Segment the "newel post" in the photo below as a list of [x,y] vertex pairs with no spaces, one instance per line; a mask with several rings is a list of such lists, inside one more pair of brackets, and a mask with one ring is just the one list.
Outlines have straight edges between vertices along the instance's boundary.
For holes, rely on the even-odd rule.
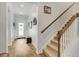
[[62,56],[61,55],[60,50],[60,43],[61,33],[63,32],[59,31],[58,31],[57,35],[58,43],[58,57]]

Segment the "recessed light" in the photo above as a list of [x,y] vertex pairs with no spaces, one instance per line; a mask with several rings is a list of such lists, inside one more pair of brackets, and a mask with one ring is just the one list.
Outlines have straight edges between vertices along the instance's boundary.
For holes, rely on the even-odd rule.
[[20,12],[20,14],[23,14],[23,12]]
[[22,5],[21,3],[21,7],[24,7],[23,3]]

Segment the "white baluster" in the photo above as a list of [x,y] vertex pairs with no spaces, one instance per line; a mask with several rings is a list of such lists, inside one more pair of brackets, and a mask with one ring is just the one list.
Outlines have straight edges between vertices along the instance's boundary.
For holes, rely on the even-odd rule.
[[62,49],[63,45],[63,36],[61,36],[60,43],[60,52],[63,53],[63,47]]

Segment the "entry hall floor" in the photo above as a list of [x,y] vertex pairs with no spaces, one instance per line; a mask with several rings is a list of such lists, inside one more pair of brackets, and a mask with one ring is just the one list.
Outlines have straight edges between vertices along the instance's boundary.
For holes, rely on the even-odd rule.
[[8,53],[4,53],[0,54],[0,57],[44,57],[44,55],[42,54],[36,54],[36,52],[35,47],[31,44],[26,44],[26,43],[25,39],[17,39],[19,40],[14,40],[16,41],[12,42],[12,45],[8,47],[8,51],[10,51]]

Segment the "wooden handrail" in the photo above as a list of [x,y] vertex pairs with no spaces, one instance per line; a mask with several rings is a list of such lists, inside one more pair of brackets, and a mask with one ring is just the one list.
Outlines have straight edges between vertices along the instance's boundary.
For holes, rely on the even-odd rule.
[[76,14],[72,16],[68,22],[63,26],[61,30],[59,30],[57,34],[56,35],[56,36],[58,40],[58,57],[60,57],[60,39],[61,37],[64,33],[71,25],[78,16],[79,18],[79,13],[76,13]]
[[74,3],[71,5],[64,11],[53,21],[44,29],[40,32],[43,33],[54,23],[59,19],[62,15],[72,7],[75,3]]
[[62,27],[61,31],[60,29],[61,35],[66,31],[76,18],[76,15],[73,15],[70,20],[66,23],[64,27]]

